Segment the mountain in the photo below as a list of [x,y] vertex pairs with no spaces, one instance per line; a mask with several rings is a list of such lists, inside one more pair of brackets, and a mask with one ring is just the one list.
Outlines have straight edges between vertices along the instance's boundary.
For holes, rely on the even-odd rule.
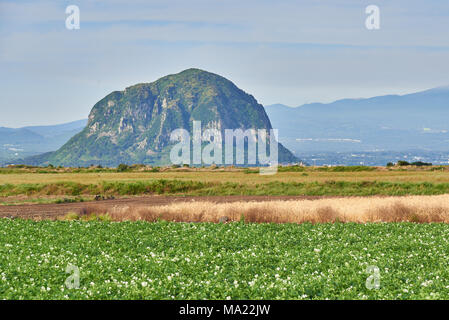
[[430,151],[449,151],[449,95],[449,87],[442,87],[420,92],[403,95],[391,95],[381,96],[365,99],[346,99],[327,104],[317,103],[307,104],[294,108],[279,104],[264,107],[274,127],[279,129],[279,141],[297,154],[315,152],[352,152],[384,150],[391,151],[419,150]]
[[[257,102],[254,97],[237,88],[232,82],[218,75],[197,69],[189,69],[180,73],[164,77],[154,82],[138,84],[121,91],[113,92],[95,104],[89,115],[87,126],[57,151],[27,159],[26,163],[37,164],[48,164],[70,166],[86,166],[92,164],[99,164],[107,166],[114,166],[123,163],[170,164],[169,153],[171,148],[170,135],[173,130],[183,128],[192,133],[192,121],[201,121],[203,130],[207,128],[219,129],[224,135],[224,129],[272,129],[271,123],[262,105]],[[298,162],[297,158],[279,143],[279,162]]]
[[82,130],[85,126],[87,122],[87,119],[58,125],[44,126],[32,126],[20,128],[10,128],[0,127],[0,163],[5,162],[13,162],[18,159],[47,152],[56,150],[66,143],[70,138]]
[[85,127],[87,123],[87,119],[80,120],[67,123],[57,125],[39,126],[30,126],[22,128],[40,135],[46,138],[58,139],[59,137],[64,140],[68,135],[69,137],[63,144],[70,138],[75,134],[71,134],[72,132],[78,133]]

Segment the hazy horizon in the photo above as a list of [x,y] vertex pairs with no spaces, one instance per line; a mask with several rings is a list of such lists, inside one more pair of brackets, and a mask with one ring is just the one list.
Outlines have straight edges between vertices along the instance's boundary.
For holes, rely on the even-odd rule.
[[[439,86],[420,90],[411,92],[407,92],[400,94],[391,93],[387,94],[383,94],[375,96],[359,97],[350,97],[342,98],[343,100],[347,100],[368,99],[382,96],[393,95],[403,96],[404,95],[413,94],[427,91],[435,89],[445,88],[449,88],[449,86],[442,85],[444,86]],[[87,120],[89,114],[88,112],[85,116],[80,118],[63,122],[50,123],[44,124],[31,124],[22,126],[10,127],[6,128],[18,129],[27,127],[42,126],[53,126],[75,122]],[[289,105],[281,103],[274,103],[270,104],[262,104],[264,107],[276,105],[282,105],[286,107],[293,108],[297,108],[303,106],[304,104]],[[313,101],[306,104],[313,104],[318,103],[327,104],[331,104],[342,99],[336,99],[338,100],[325,101],[327,102],[319,101]],[[125,89],[125,88],[118,90],[113,91],[120,91]],[[7,127],[1,125],[0,127]],[[100,100],[105,97],[101,97]]]

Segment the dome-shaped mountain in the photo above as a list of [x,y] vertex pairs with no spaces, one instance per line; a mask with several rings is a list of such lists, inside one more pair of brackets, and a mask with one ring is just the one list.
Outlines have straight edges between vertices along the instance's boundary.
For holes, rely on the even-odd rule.
[[[201,121],[202,127],[218,129],[222,132],[226,129],[271,129],[271,123],[262,105],[257,102],[254,97],[237,88],[232,82],[218,75],[197,69],[189,69],[177,74],[166,76],[154,82],[134,85],[123,90],[113,92],[95,104],[89,116],[88,123],[84,130],[69,140],[65,145],[55,152],[36,157],[41,163],[50,163],[54,165],[81,166],[96,164],[111,166],[123,163],[170,164],[169,157],[170,135],[173,130],[183,128],[191,132],[193,121]],[[285,148],[279,144],[279,162],[294,162],[299,161]]]

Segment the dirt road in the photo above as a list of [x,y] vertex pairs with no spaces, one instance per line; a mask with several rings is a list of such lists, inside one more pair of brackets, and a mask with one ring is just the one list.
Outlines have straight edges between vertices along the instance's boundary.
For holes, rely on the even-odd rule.
[[0,206],[0,218],[8,217],[11,218],[15,217],[31,219],[52,219],[59,216],[63,216],[69,212],[80,213],[86,207],[92,208],[99,207],[97,208],[129,206],[135,205],[142,206],[155,206],[166,205],[178,202],[195,201],[206,201],[218,203],[242,201],[254,201],[258,202],[262,201],[291,200],[313,200],[327,198],[335,198],[337,197],[307,196],[202,196],[198,197],[186,196],[147,196],[143,197],[123,198],[120,199],[74,203],[54,204],[30,204],[22,205]]

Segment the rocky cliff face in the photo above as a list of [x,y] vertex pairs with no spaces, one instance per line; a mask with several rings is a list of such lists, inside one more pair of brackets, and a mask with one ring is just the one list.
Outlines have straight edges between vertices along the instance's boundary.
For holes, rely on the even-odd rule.
[[[203,128],[215,128],[222,132],[226,129],[263,129],[271,129],[271,123],[262,105],[257,102],[254,97],[237,88],[232,82],[218,75],[196,69],[188,69],[178,74],[166,76],[152,83],[138,84],[127,88],[123,91],[115,91],[96,103],[90,114],[86,128],[67,142],[62,148],[41,158],[43,162],[59,165],[72,166],[99,164],[110,166],[125,163],[169,164],[168,154],[170,145],[170,135],[173,130],[183,128],[192,131],[193,121],[201,121]],[[293,162],[298,160],[286,149],[279,144],[279,156],[281,162]]]

